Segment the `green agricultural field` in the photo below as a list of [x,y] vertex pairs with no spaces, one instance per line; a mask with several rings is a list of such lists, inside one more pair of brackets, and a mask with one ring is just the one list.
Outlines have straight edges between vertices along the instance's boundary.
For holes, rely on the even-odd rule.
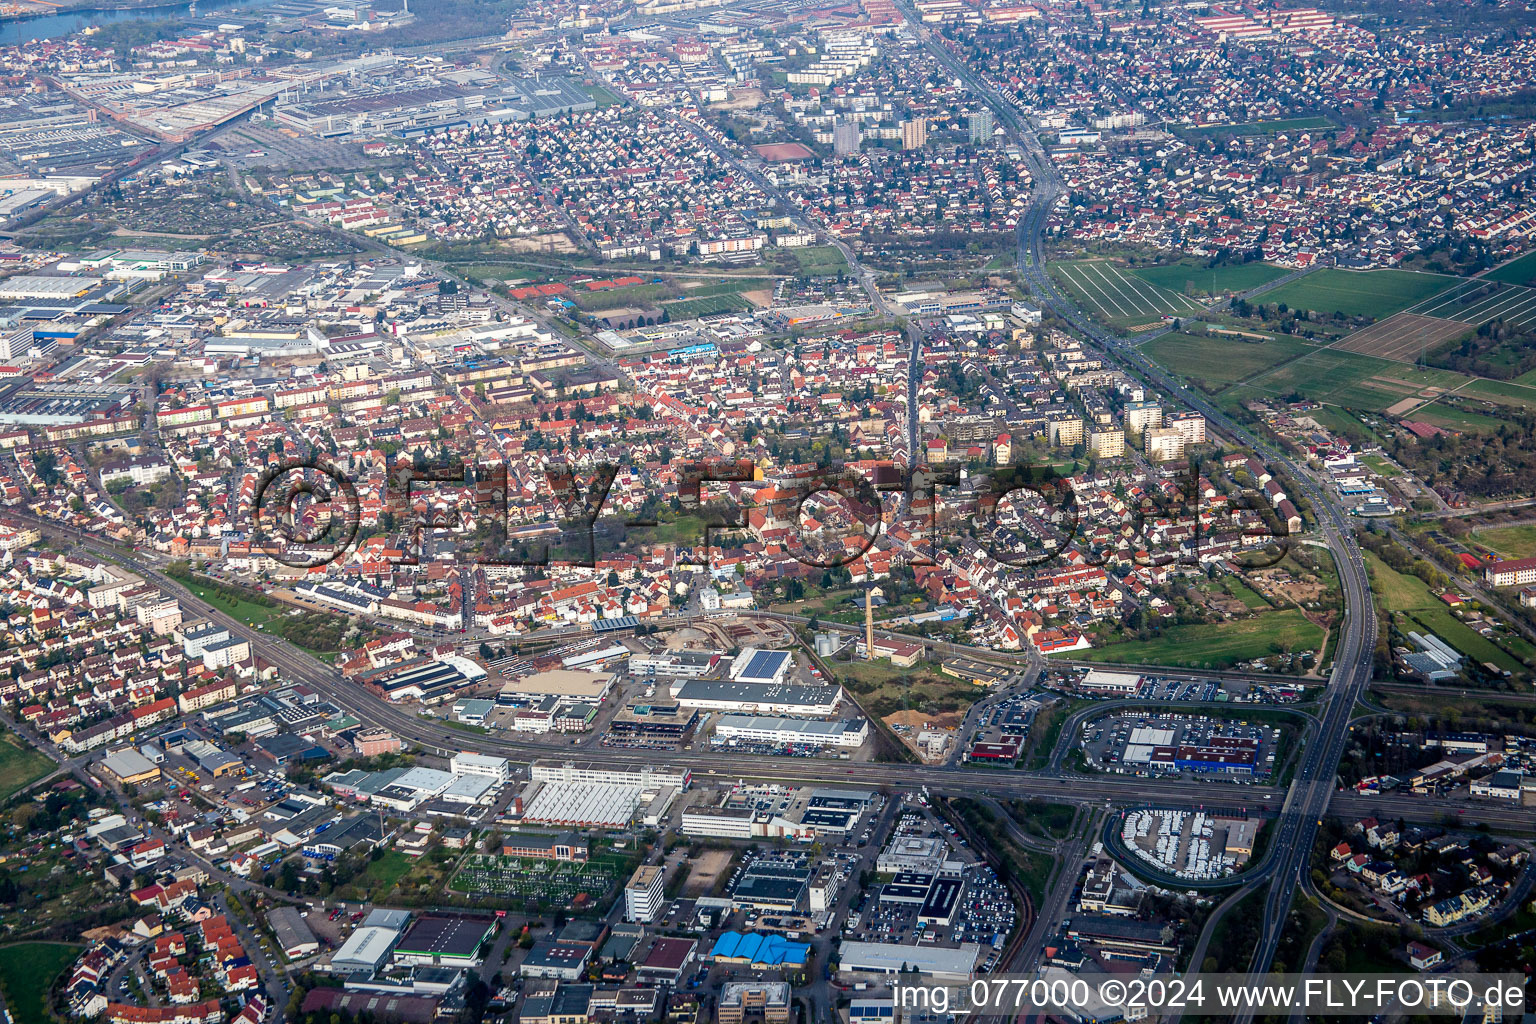
[[1243,385],[1223,394],[1234,394],[1241,390],[1272,396],[1297,392],[1310,399],[1356,408],[1382,411],[1407,398],[1418,396],[1427,387],[1450,389],[1469,383],[1470,378],[1448,371],[1419,369],[1408,365],[1333,349],[1318,349],[1249,379]]
[[1113,321],[1146,322],[1162,315],[1183,316],[1202,313],[1205,307],[1180,292],[1157,286],[1130,273],[1108,260],[1056,261],[1049,266],[1050,274],[1084,306],[1100,318]]
[[1313,346],[1294,338],[1276,338],[1263,342],[1217,335],[1196,335],[1173,332],[1158,337],[1144,344],[1141,349],[1147,356],[1178,375],[1210,384],[1222,385],[1234,383],[1313,350]]
[[1222,623],[1168,627],[1145,643],[1133,640],[1115,643],[1091,650],[1078,652],[1073,657],[1087,661],[1169,665],[1197,668],[1225,668],[1237,663],[1280,653],[1284,645],[1295,651],[1316,650],[1323,638],[1323,629],[1306,620],[1295,608],[1264,613],[1248,618]]
[[1484,379],[1479,377],[1457,391],[1458,395],[1482,399],[1493,403],[1512,406],[1527,410],[1536,410],[1536,385]]
[[48,1004],[48,995],[54,982],[74,961],[81,951],[81,946],[63,943],[29,942],[0,947],[0,986],[16,1024],[50,1024],[54,1020]]
[[1152,284],[1175,292],[1213,295],[1229,292],[1243,292],[1280,278],[1291,272],[1284,268],[1261,262],[1254,262],[1209,268],[1196,263],[1181,262],[1162,266],[1134,268],[1130,273]]
[[1536,252],[1528,253],[1480,276],[1485,279],[1527,286],[1536,286]]
[[1447,276],[1391,269],[1353,271],[1330,268],[1316,271],[1265,294],[1261,300],[1267,304],[1284,304],[1291,308],[1327,314],[1342,313],[1348,316],[1366,316],[1379,320],[1408,308],[1455,284],[1458,279]]
[[17,736],[7,731],[0,738],[0,800],[4,800],[31,783],[49,774],[56,766],[50,758],[28,746]]
[[1507,559],[1519,559],[1536,557],[1536,524],[1520,524],[1518,525],[1490,527],[1474,530],[1472,534],[1473,539],[1497,552]]

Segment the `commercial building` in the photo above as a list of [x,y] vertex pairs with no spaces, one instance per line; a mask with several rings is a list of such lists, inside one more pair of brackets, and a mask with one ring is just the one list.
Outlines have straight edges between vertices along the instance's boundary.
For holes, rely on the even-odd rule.
[[698,944],[694,939],[663,937],[655,940],[646,956],[638,964],[636,973],[638,981],[677,986],[696,958]]
[[428,913],[417,916],[393,950],[393,960],[398,965],[426,965],[455,967],[465,969],[479,967],[482,961],[481,952],[495,932],[496,922],[494,917],[465,913]]
[[704,651],[658,651],[654,653],[630,656],[629,670],[635,676],[647,676],[662,675],[683,678],[697,678],[708,674],[721,662],[720,653]]
[[742,1024],[749,1015],[768,1024],[788,1024],[790,1002],[790,984],[783,981],[755,981],[751,982],[728,982],[722,987],[715,1015],[718,1024]]
[[446,655],[431,661],[423,661],[373,678],[363,679],[364,685],[385,699],[393,702],[418,701],[424,704],[436,703],[450,698],[460,690],[486,679],[487,671],[470,659],[454,655]]
[[646,864],[638,867],[624,887],[625,917],[629,922],[650,923],[658,917],[663,907],[663,866]]
[[396,928],[364,925],[354,930],[332,957],[329,967],[332,973],[343,975],[357,973],[371,975],[387,962],[400,933]]
[[498,702],[504,705],[534,704],[548,697],[564,700],[591,703],[601,703],[611,690],[615,678],[612,673],[594,672],[566,669],[554,669],[506,681],[498,694]]
[[736,740],[780,746],[826,746],[856,748],[862,745],[869,736],[869,722],[863,718],[823,720],[726,714],[719,717],[715,724],[714,738],[717,742]]
[[160,769],[141,753],[133,748],[126,748],[108,755],[102,760],[101,767],[110,778],[122,785],[140,785],[156,781],[160,776]]
[[267,915],[267,920],[279,945],[288,959],[293,960],[308,956],[318,951],[319,943],[299,910],[293,907],[283,906],[272,909]]
[[762,856],[755,860],[743,870],[730,894],[731,901],[738,907],[784,912],[798,909],[805,897],[812,871],[802,858]]
[[646,790],[641,786],[598,783],[536,782],[531,783],[514,802],[513,815],[526,823],[589,829],[596,828],[617,829],[626,827],[633,822],[642,804]]
[[839,948],[839,973],[846,975],[876,975],[887,976],[913,973],[942,982],[968,982],[983,949],[979,944],[966,943],[957,948],[946,948],[928,945],[846,941]]
[[1137,694],[1143,679],[1139,674],[1119,673],[1096,669],[1090,669],[1078,684],[1078,689],[1085,692],[1118,696],[1132,696]]
[[676,769],[666,765],[642,765],[606,764],[598,762],[562,762],[539,760],[530,765],[530,778],[535,781],[558,782],[576,784],[628,785],[643,788],[673,787],[686,790],[691,780],[691,771],[686,768]]
[[674,690],[673,699],[682,706],[704,710],[779,715],[795,715],[813,717],[829,717],[835,713],[841,701],[841,688],[834,685],[786,685],[751,682],[694,679],[685,681]]
[[529,951],[519,969],[519,974],[524,977],[550,979],[566,982],[578,981],[585,974],[587,965],[593,954],[592,946],[587,943],[562,942],[557,940],[544,939],[538,941]]
[[451,759],[450,766],[452,773],[456,775],[478,775],[501,781],[507,780],[511,774],[510,764],[506,758],[492,756],[469,752],[460,752]]
[[791,652],[756,649],[748,647],[742,650],[732,662],[728,672],[730,680],[741,683],[775,685],[782,683],[793,664]]

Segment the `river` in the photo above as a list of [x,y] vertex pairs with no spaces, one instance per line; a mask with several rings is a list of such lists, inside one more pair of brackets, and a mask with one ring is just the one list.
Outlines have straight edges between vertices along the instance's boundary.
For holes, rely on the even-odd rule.
[[198,0],[198,3],[178,3],[129,9],[91,10],[80,9],[29,17],[0,19],[0,46],[11,46],[27,41],[60,37],[76,32],[86,27],[130,20],[185,18],[195,17],[224,8],[248,4],[250,0]]

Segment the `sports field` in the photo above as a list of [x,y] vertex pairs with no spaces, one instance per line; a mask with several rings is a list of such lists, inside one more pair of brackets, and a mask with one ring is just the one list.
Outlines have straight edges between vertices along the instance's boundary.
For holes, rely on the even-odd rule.
[[1106,261],[1082,261],[1078,262],[1059,262],[1051,265],[1052,273],[1089,308],[1101,317],[1114,318],[1141,317],[1159,315],[1183,315],[1204,311],[1199,303],[1181,294],[1149,283]]
[[1536,524],[1524,523],[1516,525],[1489,527],[1474,530],[1472,536],[1474,540],[1494,550],[1507,559],[1522,559],[1536,556]]
[[1263,303],[1284,303],[1288,308],[1381,319],[1409,308],[1454,285],[1458,279],[1448,276],[1391,269],[1356,271],[1329,268],[1316,271],[1265,294]]
[[1532,252],[1504,264],[1482,275],[1482,279],[1498,281],[1527,286],[1536,286],[1536,252]]
[[1468,333],[1471,325],[1461,321],[1405,312],[1397,314],[1354,333],[1334,345],[1336,349],[1404,362],[1416,362],[1422,353],[1432,352],[1441,345]]
[[1242,292],[1255,288],[1286,275],[1289,271],[1284,268],[1257,261],[1213,268],[1186,262],[1131,269],[1129,273],[1153,285],[1173,292],[1212,295]]
[[1495,281],[1468,279],[1455,287],[1411,307],[1410,312],[1419,315],[1459,321],[1464,324],[1477,326],[1497,318],[1516,327],[1525,328],[1536,323],[1536,289]]

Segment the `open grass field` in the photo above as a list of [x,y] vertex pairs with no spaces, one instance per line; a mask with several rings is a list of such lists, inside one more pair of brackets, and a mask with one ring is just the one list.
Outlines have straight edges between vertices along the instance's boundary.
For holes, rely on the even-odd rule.
[[1477,326],[1495,319],[1502,320],[1514,326],[1524,328],[1536,323],[1536,289],[1480,278],[1472,278],[1410,307],[1410,312],[1441,319],[1458,321],[1466,325]]
[[0,801],[6,799],[27,785],[49,774],[56,766],[50,758],[26,745],[18,736],[7,731],[0,738]]
[[646,282],[642,284],[591,291],[584,289],[573,290],[570,296],[577,306],[586,311],[601,311],[636,305],[648,304],[673,294],[665,283]]
[[783,251],[791,255],[799,273],[811,275],[834,275],[848,266],[840,250],[833,246],[807,246],[791,248]]
[[1431,352],[1440,346],[1468,334],[1472,326],[1461,321],[1405,312],[1396,314],[1350,335],[1335,344],[1336,349],[1397,361],[1412,363],[1417,361],[1421,354]]
[[1441,401],[1437,401],[1414,410],[1411,418],[1460,433],[1494,433],[1507,424],[1505,420]]
[[1199,303],[1178,292],[1159,287],[1128,273],[1109,261],[1093,260],[1087,261],[1052,263],[1049,269],[1084,305],[1101,317],[1118,318],[1166,315],[1185,315],[1204,311]]
[[1531,252],[1504,264],[1482,275],[1484,279],[1536,287],[1536,252]]
[[391,893],[410,870],[415,860],[396,850],[388,850],[378,859],[373,861],[345,887],[352,898],[373,901],[383,900]]
[[1458,395],[1481,399],[1499,404],[1508,405],[1530,410],[1536,410],[1536,380],[1525,383],[1498,381],[1481,378],[1477,378],[1457,390]]
[[1214,135],[1224,134],[1239,135],[1254,135],[1322,129],[1332,127],[1333,123],[1327,117],[1315,116],[1241,123],[1242,124],[1204,126],[1193,130],[1201,134]]
[[1146,355],[1176,374],[1210,384],[1222,385],[1244,380],[1269,368],[1313,350],[1312,346],[1298,339],[1281,337],[1261,342],[1217,335],[1198,335],[1170,331],[1140,346]]
[[49,1024],[53,1019],[48,1008],[48,995],[53,983],[63,971],[67,969],[81,952],[81,946],[65,943],[29,942],[0,947],[0,987],[4,990],[5,998],[16,1024]]
[[884,661],[832,662],[831,667],[838,679],[854,696],[867,713],[883,718],[896,712],[910,710],[931,714],[948,714],[961,715],[987,694],[984,690],[962,680],[938,673],[937,668],[920,663],[912,668],[901,668]]
[[1265,294],[1264,303],[1284,303],[1288,308],[1381,319],[1411,307],[1455,284],[1458,279],[1446,276],[1390,269],[1367,271],[1352,271],[1328,268],[1314,272]]
[[1186,293],[1212,295],[1247,291],[1284,276],[1290,272],[1284,268],[1258,261],[1211,268],[1188,262],[1131,269],[1129,273],[1157,287],[1182,294]]
[[1474,540],[1494,550],[1507,559],[1519,559],[1536,557],[1536,524],[1525,523],[1516,525],[1489,527],[1474,530],[1472,534]]
[[1196,668],[1225,668],[1241,662],[1280,653],[1283,645],[1294,651],[1316,650],[1323,637],[1322,629],[1308,621],[1296,609],[1288,609],[1223,623],[1168,627],[1147,642],[1128,641],[1076,653],[1080,660],[1142,664],[1162,664]]
[[1525,670],[1519,660],[1462,622],[1415,576],[1397,573],[1371,552],[1364,554],[1374,590],[1382,607],[1405,616],[1411,621],[1402,628],[1413,630],[1428,630],[1473,660],[1492,663],[1517,674]]

